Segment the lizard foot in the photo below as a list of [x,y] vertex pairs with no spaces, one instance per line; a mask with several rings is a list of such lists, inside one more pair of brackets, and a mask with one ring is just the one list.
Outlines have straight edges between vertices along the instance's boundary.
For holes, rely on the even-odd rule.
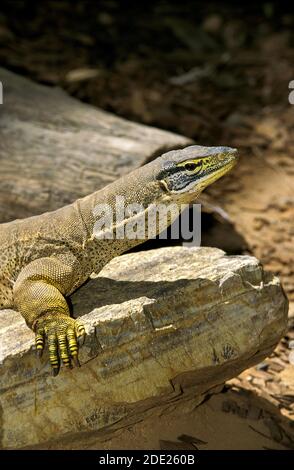
[[80,322],[66,315],[61,314],[48,313],[44,315],[37,321],[35,329],[36,336],[35,337],[36,348],[38,356],[41,357],[44,349],[45,339],[47,340],[49,352],[49,358],[52,369],[53,376],[56,376],[59,372],[61,360],[65,367],[72,368],[72,361],[76,366],[81,367],[78,358],[78,348],[83,344],[85,337],[85,328]]

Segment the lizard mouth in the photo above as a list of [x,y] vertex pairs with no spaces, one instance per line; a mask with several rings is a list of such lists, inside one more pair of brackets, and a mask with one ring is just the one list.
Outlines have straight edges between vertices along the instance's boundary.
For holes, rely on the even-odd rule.
[[[238,157],[236,149],[232,149],[230,153],[220,156],[216,164],[212,166],[200,180],[199,183],[201,187],[205,187],[211,184],[223,176],[227,173],[232,170],[232,168],[236,165]],[[197,187],[197,182],[196,185]]]

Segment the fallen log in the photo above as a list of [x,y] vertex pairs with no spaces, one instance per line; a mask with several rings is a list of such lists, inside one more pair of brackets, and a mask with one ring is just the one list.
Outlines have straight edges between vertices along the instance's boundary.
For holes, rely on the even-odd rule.
[[131,122],[83,103],[69,96],[60,89],[40,85],[0,67],[0,81],[3,86],[3,102],[0,106],[0,223],[37,214],[56,209],[101,188],[126,173],[168,150],[184,147],[190,144],[191,139],[169,132]]
[[194,404],[200,404],[206,395],[218,390],[221,384],[269,355],[286,329],[288,303],[277,277],[265,272],[255,258],[248,256],[226,256],[221,250],[210,248],[173,247],[123,255],[111,261],[97,276],[71,296],[74,317],[82,316],[88,334],[80,356],[82,367],[71,371],[63,370],[57,378],[51,377],[47,354],[39,364],[35,356],[33,335],[17,312],[3,310],[0,316],[0,366],[1,448],[20,448],[39,444],[44,448],[54,448],[54,441],[61,448],[70,442],[70,447],[78,447],[94,438],[96,446],[124,428],[137,422],[159,409],[163,412],[175,402],[188,400],[194,397]]

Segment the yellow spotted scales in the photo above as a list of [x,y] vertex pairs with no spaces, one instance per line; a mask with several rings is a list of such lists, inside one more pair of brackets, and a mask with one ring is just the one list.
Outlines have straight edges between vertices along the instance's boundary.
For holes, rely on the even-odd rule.
[[[123,197],[125,205],[137,203],[142,205],[147,215],[150,205],[168,204],[175,203],[179,206],[193,202],[204,188],[229,171],[236,163],[236,150],[228,147],[211,147],[191,146],[184,149],[169,152],[98,191],[58,210],[37,216],[0,225],[0,309],[13,308],[21,313],[29,327],[35,332],[37,353],[41,355],[46,341],[48,346],[53,375],[58,375],[61,361],[66,367],[71,367],[73,362],[78,365],[78,348],[85,338],[85,328],[79,321],[72,319],[66,298],[87,280],[93,272],[98,273],[113,257],[117,256],[144,241],[144,239],[111,239],[95,238],[94,233],[95,221],[95,208],[101,204],[107,204],[114,210],[117,196]],[[169,218],[165,224],[170,225],[173,220]]]

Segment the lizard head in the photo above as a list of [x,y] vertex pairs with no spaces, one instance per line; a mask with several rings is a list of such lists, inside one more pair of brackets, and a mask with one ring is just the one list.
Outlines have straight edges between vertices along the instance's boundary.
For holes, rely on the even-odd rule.
[[156,178],[159,183],[162,190],[172,199],[177,199],[181,200],[188,199],[192,200],[196,197],[209,185],[231,170],[236,163],[237,159],[237,150],[229,147],[205,147],[194,145],[185,148],[181,150],[171,151],[161,156],[158,160],[159,166],[157,170]]

